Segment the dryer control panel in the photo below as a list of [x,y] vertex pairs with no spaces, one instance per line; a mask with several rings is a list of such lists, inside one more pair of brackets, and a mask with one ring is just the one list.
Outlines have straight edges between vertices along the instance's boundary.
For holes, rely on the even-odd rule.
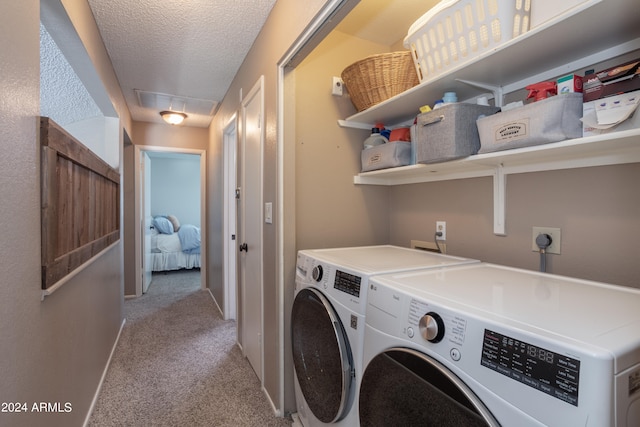
[[334,288],[341,291],[357,297],[361,296],[360,295],[360,291],[362,278],[359,276],[345,272],[340,270],[336,270],[335,278],[334,283]]

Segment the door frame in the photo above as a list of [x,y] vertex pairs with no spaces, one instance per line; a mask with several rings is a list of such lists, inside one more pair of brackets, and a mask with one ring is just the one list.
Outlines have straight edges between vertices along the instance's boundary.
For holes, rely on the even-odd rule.
[[[225,320],[235,320],[238,312],[238,304],[237,246],[238,239],[237,232],[237,208],[235,192],[237,185],[237,173],[238,145],[239,141],[238,132],[237,114],[234,114],[224,127],[223,134],[223,217],[223,265],[224,284],[223,289],[223,316]],[[231,235],[235,235],[235,239],[232,239]]]
[[[139,220],[144,228],[141,232],[141,242],[144,242],[144,245],[151,244],[150,221],[150,201],[151,197],[150,190],[151,159],[147,151],[140,151],[141,160],[138,165],[145,170],[140,172],[139,178],[141,182],[140,188],[141,192],[140,198],[135,201],[140,205],[141,214]],[[143,278],[142,283],[142,291],[143,295],[147,291],[152,279],[152,273],[151,266],[146,265],[146,262],[151,262],[151,252],[141,250],[141,260],[144,260],[139,264],[145,268],[140,272]]]
[[[260,111],[260,182],[258,206],[259,224],[258,236],[260,252],[259,257],[260,299],[259,303],[260,311],[260,368],[259,379],[263,388],[264,386],[264,284],[264,225],[262,213],[264,197],[264,154],[265,132],[264,120],[265,110],[265,76],[261,75],[248,93],[241,98],[241,111],[239,139],[240,143],[239,152],[240,165],[239,172],[240,203],[241,207],[238,211],[240,217],[238,223],[238,234],[239,242],[246,242],[246,220],[246,211],[245,207],[246,193],[246,158],[245,154],[246,138],[246,107],[255,97],[259,95]],[[246,322],[247,311],[244,304],[247,293],[245,285],[246,281],[245,263],[238,259],[238,280],[241,288],[239,302],[241,320],[239,330],[243,354],[246,358],[246,335],[247,331]],[[238,257],[242,256],[238,250]]]
[[142,233],[141,226],[143,214],[139,201],[142,194],[140,175],[140,160],[142,151],[153,152],[168,152],[180,154],[194,154],[200,156],[200,201],[201,235],[205,237],[201,241],[201,289],[206,289],[207,267],[207,249],[206,238],[207,234],[206,223],[206,150],[167,147],[144,145],[134,145],[134,197],[136,201],[134,209],[135,225],[135,281],[136,297],[142,296],[142,276],[144,272],[142,270]]
[[296,256],[295,185],[296,170],[295,163],[296,138],[295,121],[284,117],[295,117],[295,68],[315,47],[361,0],[326,0],[324,5],[302,34],[296,39],[277,64],[277,145],[276,149],[277,167],[277,195],[278,203],[276,211],[277,230],[276,243],[276,283],[279,311],[279,337],[280,403],[279,412],[284,414],[287,406],[295,407],[293,370],[285,367],[292,366],[291,339],[289,331],[290,323],[290,311],[293,301],[293,285],[295,281]]

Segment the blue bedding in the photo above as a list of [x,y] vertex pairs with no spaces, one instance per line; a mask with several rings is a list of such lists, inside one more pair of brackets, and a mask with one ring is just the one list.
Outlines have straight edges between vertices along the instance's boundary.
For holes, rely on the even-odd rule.
[[200,228],[193,225],[187,224],[182,224],[177,233],[180,240],[181,245],[183,253],[192,254],[200,254],[201,241]]

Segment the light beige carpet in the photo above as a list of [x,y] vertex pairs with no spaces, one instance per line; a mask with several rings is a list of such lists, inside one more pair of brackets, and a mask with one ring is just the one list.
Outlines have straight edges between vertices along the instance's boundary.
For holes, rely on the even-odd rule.
[[95,408],[88,424],[93,427],[119,426],[289,426],[292,420],[275,417],[272,409],[261,389],[259,380],[236,344],[236,322],[223,320],[209,293],[199,289],[199,271],[181,271],[155,274],[148,293],[139,298],[125,301],[126,322]]

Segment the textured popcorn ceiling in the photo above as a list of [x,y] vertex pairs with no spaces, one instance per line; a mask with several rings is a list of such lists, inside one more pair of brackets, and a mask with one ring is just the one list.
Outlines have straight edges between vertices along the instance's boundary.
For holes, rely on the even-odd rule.
[[[161,122],[159,111],[168,107],[162,104],[168,96],[175,100],[193,100],[200,111],[204,101],[220,102],[276,0],[237,0],[232,2],[219,0],[88,0],[115,70],[133,119],[138,121]],[[42,115],[49,115],[60,123],[71,123],[101,114],[109,100],[105,95],[98,108],[65,59],[64,55],[74,55],[82,49],[78,40],[68,47],[69,37],[63,39],[64,56],[45,33],[42,66],[43,72]],[[392,44],[402,40],[411,24],[438,0],[362,0],[337,28],[344,32],[382,44]],[[187,104],[187,126],[207,127],[212,119],[209,114],[191,112]],[[155,106],[140,106],[140,91],[161,94]],[[88,58],[80,58],[80,66],[87,66]],[[77,69],[78,58],[72,58]],[[145,97],[150,103],[155,101],[151,98]]]
[[90,118],[104,116],[81,81],[49,34],[41,23],[40,28],[40,63],[41,71],[40,81],[41,115],[52,118],[58,125],[64,126]]
[[[276,0],[164,0],[88,0],[134,120],[154,122],[160,122],[159,110],[140,106],[134,89],[145,91],[220,102],[226,93],[229,86],[273,6]],[[208,127],[211,117],[205,115],[189,114],[186,126]]]

